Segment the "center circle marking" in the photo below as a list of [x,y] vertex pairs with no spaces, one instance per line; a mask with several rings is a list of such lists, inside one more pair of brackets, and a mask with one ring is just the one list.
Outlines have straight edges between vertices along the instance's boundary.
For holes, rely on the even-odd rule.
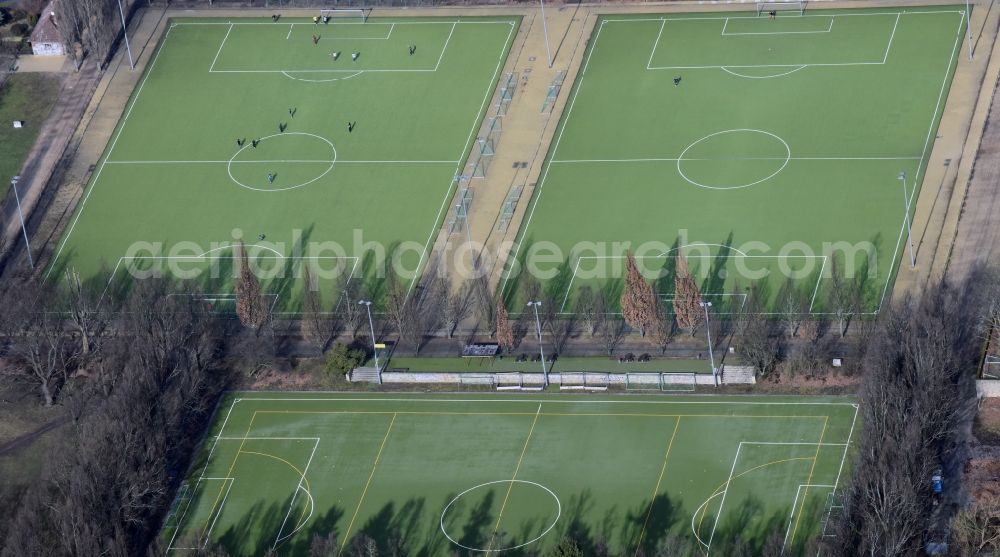
[[280,188],[261,188],[252,186],[244,183],[239,180],[233,175],[232,166],[241,153],[251,146],[247,143],[235,153],[227,163],[227,172],[231,180],[238,185],[249,190],[268,192],[285,191],[302,187],[310,184],[322,178],[332,170],[337,160],[337,152],[335,147],[332,142],[325,138],[315,134],[304,132],[287,132],[270,135],[260,138],[261,142],[277,137],[298,136],[306,136],[321,140],[330,146],[332,156],[328,167],[322,173],[308,181],[298,184]]
[[[677,169],[682,178],[695,186],[703,188],[716,190],[739,189],[752,186],[768,180],[782,171],[787,165],[791,158],[790,146],[780,137],[773,133],[761,130],[744,128],[742,129],[735,129],[725,130],[713,133],[699,139],[689,145],[682,151],[677,160]],[[745,132],[762,134],[774,139],[781,143],[785,150],[785,158],[781,165],[773,172],[767,176],[758,180],[749,183],[730,186],[714,186],[701,183],[693,179],[684,173],[682,164],[685,160],[685,155],[698,144],[717,136],[730,133],[738,133]]]
[[[470,551],[485,553],[507,551],[521,548],[536,542],[549,533],[555,526],[558,522],[561,516],[561,502],[554,492],[545,486],[535,482],[523,480],[498,480],[480,484],[467,489],[454,497],[443,509],[439,522],[441,531],[450,542],[457,546]],[[486,549],[467,546],[462,544],[451,537],[448,533],[443,522],[449,509],[463,496],[477,489],[496,484],[524,484],[534,486],[540,488],[548,493],[555,500],[557,508],[557,513],[551,524],[540,534],[534,538],[518,545],[508,547],[493,549]]]

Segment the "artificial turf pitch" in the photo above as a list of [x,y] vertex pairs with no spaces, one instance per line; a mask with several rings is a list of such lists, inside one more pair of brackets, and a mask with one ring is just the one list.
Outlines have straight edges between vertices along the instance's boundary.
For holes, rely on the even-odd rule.
[[129,277],[129,270],[187,279],[204,293],[230,294],[235,242],[245,240],[278,311],[296,311],[302,284],[302,264],[311,263],[328,307],[335,302],[333,282],[340,273],[358,280],[377,280],[379,260],[397,260],[408,285],[423,263],[478,130],[519,23],[516,17],[466,17],[456,18],[336,19],[326,26],[307,19],[175,19],[170,22],[97,167],[48,273],[57,277],[72,267],[85,278]]
[[809,8],[804,13],[780,11],[775,19],[752,12],[605,16],[597,22],[520,234],[515,266],[505,275],[504,288],[508,298],[518,298],[519,270],[531,265],[549,274],[542,287],[563,313],[572,312],[575,293],[584,285],[608,289],[616,302],[620,291],[625,248],[631,248],[647,277],[656,279],[667,302],[673,294],[674,256],[683,253],[714,311],[725,314],[746,300],[746,288],[754,283],[762,289],[765,309],[780,314],[776,296],[789,278],[814,314],[834,311],[828,301],[834,264],[864,291],[863,312],[879,309],[905,251],[904,202],[913,212],[958,56],[964,56],[966,13],[958,6],[829,10]]
[[197,463],[168,517],[163,536],[172,553],[216,543],[239,555],[259,555],[274,547],[280,554],[306,555],[313,535],[335,532],[343,546],[361,532],[384,548],[400,539],[410,555],[445,556],[464,547],[473,551],[506,549],[505,556],[547,550],[569,531],[587,545],[604,538],[614,550],[650,549],[670,533],[692,540],[699,554],[723,555],[736,537],[763,545],[765,532],[776,530],[784,535],[786,555],[798,554],[820,533],[830,494],[845,482],[858,406],[850,399],[770,397],[627,397],[609,400],[588,396],[496,395],[479,394],[427,396],[329,393],[234,393],[223,403]]

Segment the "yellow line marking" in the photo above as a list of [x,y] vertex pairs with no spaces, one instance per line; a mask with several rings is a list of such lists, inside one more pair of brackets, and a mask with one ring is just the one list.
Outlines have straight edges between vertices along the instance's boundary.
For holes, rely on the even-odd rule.
[[652,511],[655,498],[659,490],[667,465],[672,446],[678,430],[681,419],[682,418],[678,417],[667,447],[660,473],[657,481],[652,493],[648,510],[636,546],[635,555],[638,556],[641,545]]
[[[280,461],[287,465],[297,473],[298,473],[305,486],[306,491],[311,494],[311,488],[308,481],[305,476],[305,473],[287,460],[272,454],[250,451],[241,451],[241,454],[249,454],[267,457]],[[299,521],[293,530],[298,529],[304,522],[303,518],[306,513],[306,509],[304,506],[302,513],[300,514]]]
[[365,498],[368,489],[371,483],[382,453],[397,416],[394,412],[393,416],[387,429],[374,462],[369,476],[360,499],[348,527],[344,533],[344,539],[338,552],[338,555],[343,552],[350,538],[350,533]]
[[[239,458],[239,456],[253,426],[253,423],[257,414],[256,410],[252,415],[247,429],[244,435],[240,445],[228,470],[224,477],[231,478],[233,470]],[[225,485],[224,481],[210,510],[206,523],[203,527],[199,536],[199,540],[203,538],[215,514],[215,510],[221,499]]]
[[815,467],[820,451],[827,426],[827,420],[824,420],[824,424],[813,461],[802,497],[802,501],[799,506],[798,514],[790,537],[788,543],[789,547],[793,543],[801,518],[809,488],[809,484],[811,483]]
[[534,415],[534,418],[523,446],[507,491],[501,506],[495,526],[490,541],[489,549],[491,550],[496,539],[497,533],[499,530],[505,508],[514,485],[518,473],[528,446],[533,434],[533,431],[540,415],[542,404],[539,403],[538,409]]

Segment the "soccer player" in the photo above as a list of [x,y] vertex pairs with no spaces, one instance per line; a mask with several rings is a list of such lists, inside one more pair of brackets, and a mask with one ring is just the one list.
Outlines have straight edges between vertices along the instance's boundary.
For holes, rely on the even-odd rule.
[[255,139],[251,141],[251,143],[253,148],[256,148],[260,140],[259,139]]
[[332,57],[334,61],[337,61],[338,60],[341,53],[340,51],[336,51],[331,53],[331,57]]
[[680,83],[682,78],[680,77],[682,76],[678,76],[673,78],[673,82],[675,86],[679,86]]
[[245,138],[241,139],[237,138],[236,143],[238,147],[242,147],[243,146],[245,142]]
[[315,35],[312,35],[312,40],[315,46],[316,44],[317,46],[319,39],[320,41],[320,37],[321,36],[313,34]]
[[282,133],[284,132],[287,127],[287,124],[283,122],[280,122],[278,128],[279,126],[279,132]]
[[265,238],[266,237],[264,233],[260,233],[258,236],[258,240],[263,241]]
[[328,24],[331,18],[329,15],[325,15],[323,18],[323,22],[324,24]]
[[289,108],[289,114],[293,119],[297,111],[297,108]]
[[272,16],[272,20],[273,22],[277,22],[279,20],[280,16],[280,14],[273,14]]
[[320,17],[318,16],[313,16],[312,21],[313,19],[314,24],[318,24]]
[[275,173],[272,172],[267,174],[267,179],[269,183],[273,183],[273,182],[275,178]]
[[769,18],[773,20],[776,19],[776,12],[777,11],[773,10],[769,12]]
[[416,46],[414,45],[410,45],[409,48],[409,52],[410,56],[414,55],[416,48]]
[[352,55],[352,62],[356,62],[356,61],[360,55],[360,52],[353,52]]
[[356,121],[351,121],[353,122],[348,122],[348,129],[349,133],[352,133],[354,128],[356,124]]

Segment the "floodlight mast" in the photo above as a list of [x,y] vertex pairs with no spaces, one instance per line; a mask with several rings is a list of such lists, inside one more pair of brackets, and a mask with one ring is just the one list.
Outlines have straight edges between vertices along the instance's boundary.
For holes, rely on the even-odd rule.
[[374,331],[373,322],[370,309],[373,301],[367,300],[359,300],[357,304],[366,306],[372,339],[373,351],[376,369],[380,369],[378,358],[375,335]]
[[714,361],[714,351],[712,343],[710,328],[709,313],[708,309],[713,306],[711,302],[700,301],[699,305],[704,309],[706,322],[706,331],[709,348],[710,360],[710,364],[712,369],[713,379],[716,386],[718,386],[718,375]]
[[529,301],[527,305],[533,308],[535,317],[541,359],[543,372],[543,386],[546,387],[549,385],[548,373],[546,366],[543,346],[538,308],[542,305],[542,301]]
[[17,184],[21,176],[17,175],[12,178],[10,182],[15,198],[25,244],[29,265],[33,270],[34,267],[29,238],[27,233],[23,214],[17,189]]
[[118,0],[118,5],[123,29],[124,39],[130,63],[130,67],[133,71],[135,68],[135,64],[132,55],[128,38],[127,31],[126,22],[124,12],[122,5],[121,0]]
[[904,222],[907,228],[907,232],[910,258],[911,262],[911,269],[915,269],[915,256],[912,235],[909,200],[907,193],[905,181],[906,177],[906,171],[901,171],[897,177],[900,181],[902,185],[904,200]]

